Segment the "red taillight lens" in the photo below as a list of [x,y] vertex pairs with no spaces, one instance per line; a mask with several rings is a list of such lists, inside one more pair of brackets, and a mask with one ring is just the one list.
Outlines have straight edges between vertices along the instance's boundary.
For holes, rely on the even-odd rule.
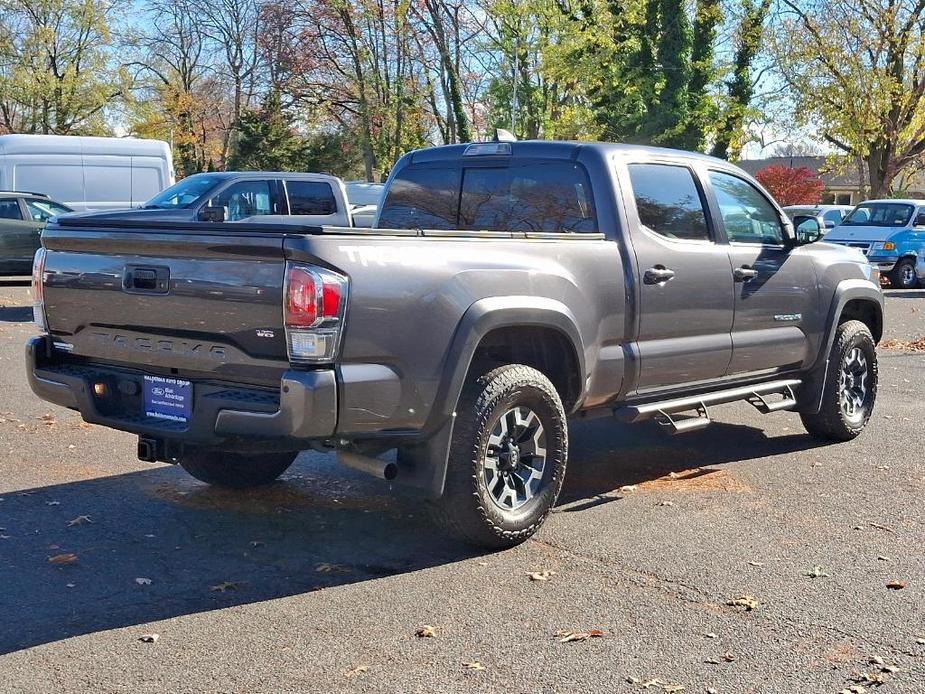
[[331,361],[336,353],[343,325],[348,278],[326,269],[312,266],[290,264],[287,268],[287,286],[285,304],[285,320],[289,357],[292,363],[314,363]]
[[36,252],[34,258],[32,276],[32,294],[34,303],[39,303],[44,301],[44,283],[43,283],[46,252],[44,248],[39,248]]
[[308,269],[300,267],[290,267],[288,275],[287,308],[286,313],[286,325],[297,327],[311,327],[317,323],[319,316],[319,294],[318,294],[320,279]]

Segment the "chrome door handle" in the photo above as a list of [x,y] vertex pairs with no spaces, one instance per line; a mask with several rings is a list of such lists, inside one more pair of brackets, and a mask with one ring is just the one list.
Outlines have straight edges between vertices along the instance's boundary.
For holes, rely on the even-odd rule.
[[660,284],[666,282],[675,276],[675,271],[660,265],[646,270],[643,277],[645,284]]
[[733,274],[735,282],[746,282],[757,277],[759,272],[755,269],[748,266],[742,266],[734,269]]

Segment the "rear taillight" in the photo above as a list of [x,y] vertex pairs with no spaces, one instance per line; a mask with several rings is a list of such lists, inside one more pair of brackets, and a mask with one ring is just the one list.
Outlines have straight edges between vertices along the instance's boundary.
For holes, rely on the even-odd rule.
[[326,269],[301,264],[288,264],[287,269],[286,293],[284,311],[289,357],[291,362],[311,363],[331,361],[335,356],[343,326],[347,289],[347,278]]
[[46,256],[46,252],[44,248],[39,248],[35,254],[33,263],[32,280],[33,310],[34,321],[40,330],[45,331],[46,329],[44,295],[44,272]]

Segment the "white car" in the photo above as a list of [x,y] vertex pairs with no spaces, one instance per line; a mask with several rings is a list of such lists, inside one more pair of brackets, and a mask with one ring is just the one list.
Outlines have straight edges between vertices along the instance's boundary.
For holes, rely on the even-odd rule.
[[381,200],[385,184],[362,181],[351,181],[345,183],[345,189],[348,201],[351,206],[351,211],[355,227],[372,227],[375,216]]
[[820,225],[824,232],[829,230],[840,224],[845,217],[852,211],[853,206],[837,205],[823,205],[796,205],[786,206],[782,208],[792,221],[796,215],[807,216],[815,216],[819,221]]

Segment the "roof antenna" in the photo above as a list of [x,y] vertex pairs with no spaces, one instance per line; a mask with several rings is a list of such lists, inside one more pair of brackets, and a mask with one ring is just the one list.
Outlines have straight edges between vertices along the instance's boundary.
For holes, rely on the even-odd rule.
[[494,142],[516,142],[517,140],[513,134],[507,130],[498,128],[495,132],[493,139]]

